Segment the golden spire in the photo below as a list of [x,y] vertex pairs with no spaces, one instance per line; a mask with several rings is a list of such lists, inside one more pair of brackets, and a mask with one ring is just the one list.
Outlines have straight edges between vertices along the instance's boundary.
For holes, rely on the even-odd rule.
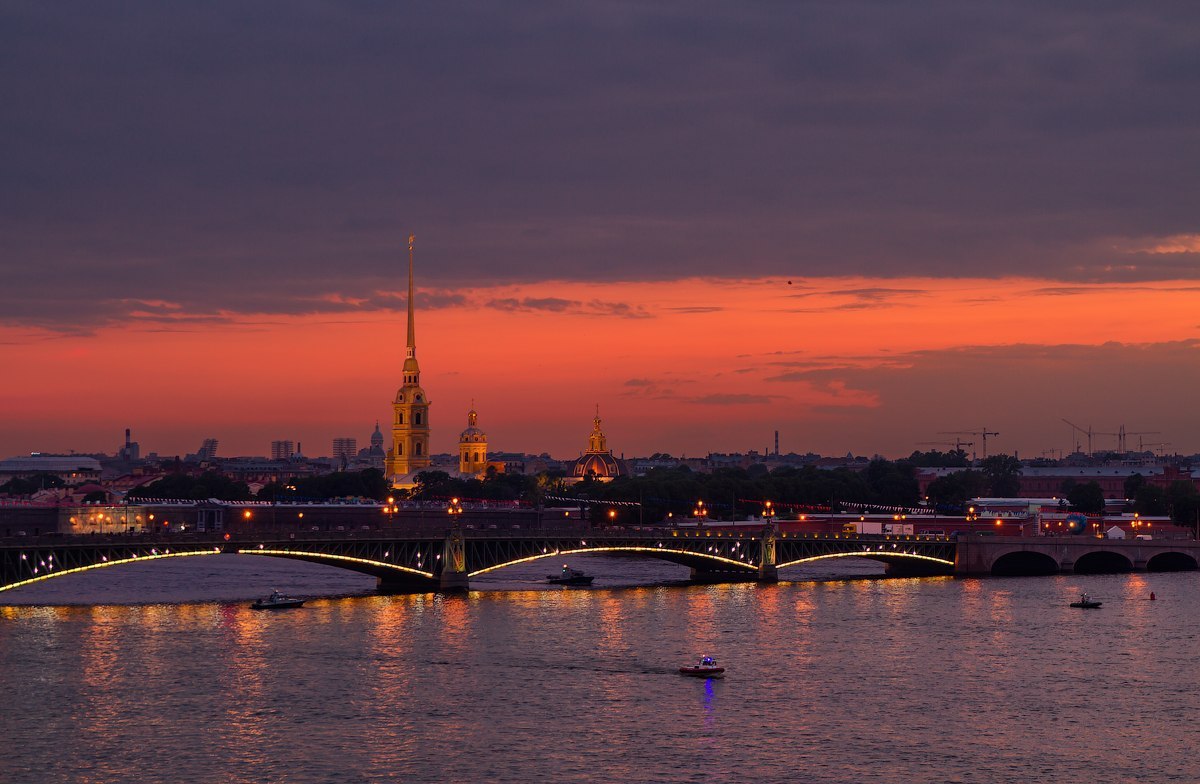
[[415,336],[414,279],[413,266],[415,235],[411,233],[408,240],[409,258],[408,295],[407,349],[406,358],[415,358]]
[[593,431],[589,438],[589,452],[595,453],[606,451],[606,438],[601,429],[601,420],[599,414],[599,407],[597,403],[596,408],[596,413],[593,425]]

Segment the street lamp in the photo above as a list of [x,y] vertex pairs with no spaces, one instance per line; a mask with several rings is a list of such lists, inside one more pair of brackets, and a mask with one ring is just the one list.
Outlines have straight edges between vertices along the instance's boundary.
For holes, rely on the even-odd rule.
[[698,500],[694,512],[694,516],[697,520],[697,525],[702,525],[707,513],[703,500]]
[[459,498],[453,497],[447,510],[447,511],[450,516],[451,524],[456,527],[459,525],[458,521],[463,511]]
[[615,524],[616,510],[611,508],[610,508],[608,512],[609,524],[611,525]]
[[764,502],[764,508],[762,513],[762,517],[769,522],[771,521],[775,513],[772,501],[768,500]]

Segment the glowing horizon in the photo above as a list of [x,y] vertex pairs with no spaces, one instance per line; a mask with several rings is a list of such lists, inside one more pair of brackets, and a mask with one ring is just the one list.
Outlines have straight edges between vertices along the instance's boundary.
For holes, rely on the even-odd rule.
[[[1187,403],[1198,379],[1200,340],[1194,281],[1163,281],[1124,286],[1019,278],[712,278],[600,284],[562,281],[442,290],[421,288],[418,262],[417,352],[430,398],[434,453],[454,452],[473,398],[492,450],[572,457],[585,448],[594,406],[599,403],[610,445],[617,454],[700,454],[769,449],[778,428],[781,451],[906,455],[923,442],[954,441],[942,431],[999,430],[989,449],[1027,454],[1073,446],[1064,417],[1099,431],[1162,432],[1143,441],[1171,443],[1168,453],[1200,450],[1200,426]],[[405,344],[404,298],[393,308],[361,307],[302,315],[226,314],[198,319],[167,303],[139,306],[124,323],[103,325],[87,335],[0,327],[0,363],[21,369],[21,384],[2,390],[0,404],[21,416],[0,437],[1,453],[116,451],[128,425],[145,453],[173,456],[195,451],[206,436],[220,439],[222,456],[268,454],[271,439],[298,440],[308,455],[327,455],[332,437],[354,436],[364,448],[377,419],[386,431]]]

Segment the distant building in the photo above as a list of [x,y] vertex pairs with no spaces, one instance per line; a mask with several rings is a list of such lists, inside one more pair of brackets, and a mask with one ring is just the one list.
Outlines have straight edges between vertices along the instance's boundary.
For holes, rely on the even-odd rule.
[[589,476],[600,481],[611,481],[620,476],[628,476],[629,472],[622,460],[617,459],[607,447],[606,438],[602,430],[598,407],[593,424],[593,430],[589,438],[589,449],[572,463],[566,481],[573,483],[581,481]]
[[138,443],[131,440],[131,430],[126,427],[125,434],[125,441],[124,445],[118,452],[118,458],[123,461],[128,462],[137,462],[140,458],[140,447]]
[[430,464],[429,446],[430,428],[428,413],[430,403],[420,383],[420,372],[415,350],[415,320],[413,262],[414,236],[409,236],[409,269],[407,315],[407,345],[403,368],[403,383],[393,399],[392,447],[386,452],[385,475],[393,486],[405,488],[415,486],[415,474],[428,468]]
[[339,437],[332,440],[332,456],[334,461],[343,465],[347,465],[355,459],[358,451],[357,446],[357,439],[352,437]]
[[[1174,466],[1150,465],[1081,466],[1072,465],[1021,467],[1018,494],[1022,497],[1061,497],[1070,483],[1080,485],[1094,482],[1099,485],[1106,499],[1125,499],[1125,483],[1135,474],[1140,474],[1147,484],[1168,488],[1174,481],[1188,481],[1200,487],[1200,476],[1194,476],[1190,471]],[[920,494],[924,495],[931,483],[940,477],[965,470],[960,467],[928,467],[919,469],[917,476]]]
[[290,440],[277,440],[271,442],[271,459],[277,461],[290,459],[296,455],[296,451],[294,442]]
[[83,456],[63,455],[46,455],[39,453],[32,453],[28,456],[21,456],[0,460],[0,484],[17,477],[25,478],[41,474],[48,474],[56,476],[69,486],[99,481],[101,477],[102,466],[96,458]]
[[377,421],[374,432],[370,435],[370,447],[361,450],[357,453],[356,464],[361,467],[373,468],[383,472],[385,467],[386,452],[383,446],[384,438]]
[[219,440],[215,438],[209,438],[204,440],[201,447],[197,453],[197,457],[200,461],[211,460],[217,456]]
[[488,464],[487,457],[487,436],[477,425],[478,416],[473,407],[468,413],[468,427],[460,434],[459,445],[459,474],[481,476],[486,472]]

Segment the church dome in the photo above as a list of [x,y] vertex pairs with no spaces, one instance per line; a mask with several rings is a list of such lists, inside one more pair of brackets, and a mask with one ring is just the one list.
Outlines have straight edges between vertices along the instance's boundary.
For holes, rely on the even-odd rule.
[[572,466],[571,475],[576,478],[583,479],[590,475],[602,480],[627,475],[621,462],[609,452],[601,453],[587,453],[575,460]]
[[590,476],[602,481],[607,481],[630,474],[622,461],[614,457],[611,450],[607,449],[607,440],[602,430],[598,407],[593,423],[593,430],[589,437],[589,449],[571,464],[570,475],[573,480],[578,481]]
[[460,443],[486,442],[487,438],[486,433],[477,426],[478,416],[476,411],[473,409],[468,412],[468,427],[460,434]]

